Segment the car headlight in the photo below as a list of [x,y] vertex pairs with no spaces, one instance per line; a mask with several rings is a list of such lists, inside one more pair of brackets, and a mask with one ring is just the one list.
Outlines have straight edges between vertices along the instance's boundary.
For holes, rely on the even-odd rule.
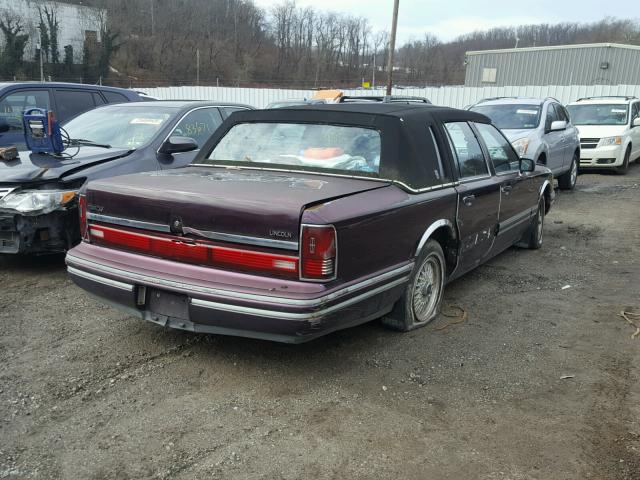
[[73,200],[78,192],[74,191],[52,190],[29,190],[27,191],[18,191],[5,196],[0,202],[0,209],[14,210],[23,214],[47,214],[67,204]]
[[612,137],[607,137],[601,138],[598,144],[598,147],[610,146],[615,145],[621,145],[622,143],[622,137],[618,136],[614,136]]
[[521,138],[512,142],[512,145],[520,157],[524,156],[527,152],[530,141],[528,138]]

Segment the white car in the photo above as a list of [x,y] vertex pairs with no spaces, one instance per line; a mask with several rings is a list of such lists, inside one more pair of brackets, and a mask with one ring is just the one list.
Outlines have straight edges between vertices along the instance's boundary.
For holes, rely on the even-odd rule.
[[570,114],[572,122],[579,130],[581,147],[580,162],[580,168],[611,168],[623,174],[627,171],[629,163],[640,159],[640,99],[633,97],[626,97],[593,97],[580,99],[566,106]]

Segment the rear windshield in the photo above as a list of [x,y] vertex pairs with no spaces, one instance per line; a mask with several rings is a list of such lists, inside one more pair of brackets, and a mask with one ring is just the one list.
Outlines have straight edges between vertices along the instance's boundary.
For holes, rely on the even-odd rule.
[[285,123],[264,123],[245,123],[234,125],[220,141],[208,157],[211,163],[228,162],[257,166],[306,170],[330,171],[355,175],[363,175],[378,176],[380,170],[381,140],[380,131],[372,129],[359,127],[323,124]]
[[570,114],[573,125],[626,125],[628,113],[628,106],[623,104],[587,104],[583,105],[569,105],[567,108]]
[[483,114],[490,118],[493,124],[502,129],[535,129],[539,124],[541,107],[538,105],[516,104],[505,104],[501,105],[486,105],[474,106],[469,110]]

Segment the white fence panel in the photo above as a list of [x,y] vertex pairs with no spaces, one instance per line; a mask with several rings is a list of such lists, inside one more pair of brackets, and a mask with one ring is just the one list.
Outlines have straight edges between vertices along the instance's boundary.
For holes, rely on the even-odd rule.
[[[434,104],[458,108],[463,108],[485,98],[503,96],[555,97],[561,102],[566,104],[579,98],[591,96],[621,95],[640,96],[640,85],[611,85],[571,86],[517,86],[495,87],[468,87],[458,86],[432,87],[417,89],[394,89],[393,95],[402,95],[428,97]],[[175,87],[138,88],[138,90],[160,99],[177,99],[210,100],[246,104],[259,108],[263,108],[272,102],[290,99],[311,98],[316,91],[305,90],[193,86]],[[374,90],[344,90],[345,95],[359,96],[364,95],[384,95],[384,89]]]

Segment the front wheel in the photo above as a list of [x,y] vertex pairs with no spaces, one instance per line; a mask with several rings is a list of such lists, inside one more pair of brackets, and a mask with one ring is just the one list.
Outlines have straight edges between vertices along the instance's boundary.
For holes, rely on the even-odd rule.
[[565,190],[570,190],[574,189],[577,181],[579,160],[579,157],[577,153],[574,154],[570,168],[566,173],[558,177],[558,185],[560,189]]
[[623,163],[620,167],[616,168],[616,173],[623,175],[627,173],[629,166],[631,151],[631,145],[629,145],[626,150],[624,158]]
[[443,295],[446,276],[446,265],[443,250],[439,243],[434,240],[428,240],[418,257],[407,287],[402,297],[397,303],[390,314],[382,319],[383,324],[401,331],[409,331],[424,326],[433,320],[438,314]]

